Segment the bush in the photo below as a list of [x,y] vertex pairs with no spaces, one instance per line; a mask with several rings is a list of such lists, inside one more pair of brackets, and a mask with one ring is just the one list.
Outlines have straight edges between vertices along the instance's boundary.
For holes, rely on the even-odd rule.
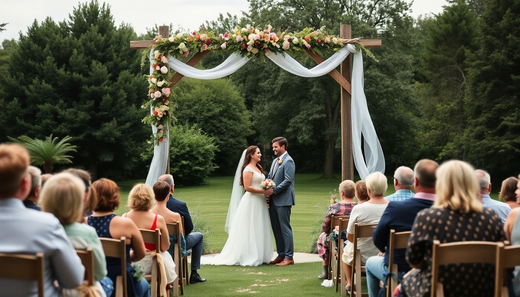
[[175,178],[176,184],[183,185],[199,185],[204,184],[205,180],[216,167],[213,162],[217,148],[214,142],[214,138],[208,136],[196,127],[191,127],[180,125],[176,125],[170,128],[170,172]]

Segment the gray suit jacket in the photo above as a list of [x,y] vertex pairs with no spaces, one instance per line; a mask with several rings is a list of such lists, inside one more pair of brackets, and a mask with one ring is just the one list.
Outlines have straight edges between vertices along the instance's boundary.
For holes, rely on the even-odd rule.
[[[8,199],[0,199],[0,252],[7,253],[16,253],[35,254],[41,251],[44,255],[44,284],[45,296],[61,296],[61,292],[54,287],[53,283],[56,279],[62,288],[74,288],[82,284],[84,276],[84,267],[79,258],[60,223],[52,214],[38,211],[31,209],[27,209],[19,199],[10,198]],[[37,296],[37,282],[0,278],[0,297]]]
[[277,161],[277,157],[273,160],[270,171],[268,175],[268,178],[273,180],[276,185],[274,189],[274,193],[271,197],[271,202],[276,206],[288,206],[295,205],[294,183],[295,169],[295,164],[293,160],[287,152],[282,158],[282,164],[279,164],[275,171],[275,166]]

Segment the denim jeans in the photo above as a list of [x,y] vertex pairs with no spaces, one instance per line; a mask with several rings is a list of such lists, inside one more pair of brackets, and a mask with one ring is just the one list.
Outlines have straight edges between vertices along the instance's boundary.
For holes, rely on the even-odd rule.
[[[366,270],[366,277],[369,295],[371,297],[378,297],[380,291],[382,290],[380,286],[380,281],[384,281],[385,276],[388,272],[388,267],[384,263],[384,257],[380,256],[374,256],[367,259],[365,266]],[[401,279],[405,272],[399,272],[399,279]]]
[[191,270],[199,270],[200,268],[200,261],[202,253],[203,243],[203,234],[199,232],[192,232],[185,237],[186,243],[186,250],[192,250],[191,257]]

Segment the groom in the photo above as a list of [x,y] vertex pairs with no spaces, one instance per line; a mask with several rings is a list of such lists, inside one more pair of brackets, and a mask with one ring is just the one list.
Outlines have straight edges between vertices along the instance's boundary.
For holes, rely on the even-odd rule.
[[294,162],[287,152],[287,140],[283,137],[277,137],[272,140],[273,153],[277,156],[271,166],[268,178],[273,180],[276,185],[274,189],[271,189],[272,193],[268,198],[269,204],[269,213],[276,244],[278,256],[270,263],[279,266],[285,266],[294,264],[293,256],[294,252],[293,236],[290,222],[290,218],[292,205],[295,205],[294,182],[295,166]]

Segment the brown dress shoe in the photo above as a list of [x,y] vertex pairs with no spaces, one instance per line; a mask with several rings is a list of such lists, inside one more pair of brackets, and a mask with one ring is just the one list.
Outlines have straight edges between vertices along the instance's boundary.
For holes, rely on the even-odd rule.
[[275,265],[278,266],[283,266],[292,265],[294,264],[294,260],[286,259],[283,260],[283,261]]
[[283,261],[285,259],[281,257],[276,257],[274,260],[269,263],[270,264],[277,264]]

